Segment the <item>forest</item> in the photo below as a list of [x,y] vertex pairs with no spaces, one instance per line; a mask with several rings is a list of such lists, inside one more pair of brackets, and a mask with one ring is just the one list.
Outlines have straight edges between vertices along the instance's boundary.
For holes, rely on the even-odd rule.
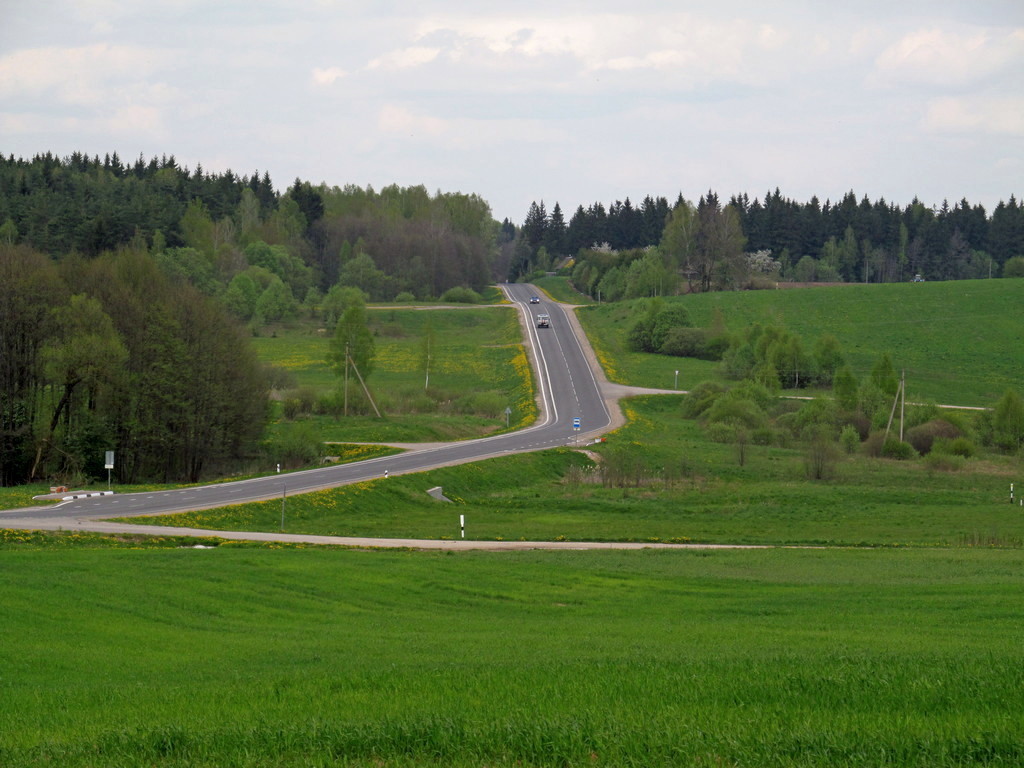
[[[509,269],[512,278],[550,267],[572,255],[581,273],[574,273],[579,290],[608,299],[700,290],[765,287],[766,281],[819,282],[899,282],[913,279],[938,280],[973,279],[1020,275],[1024,265],[1014,260],[1024,256],[1024,207],[1012,196],[989,213],[965,200],[931,209],[916,199],[905,207],[848,193],[839,201],[801,203],[783,197],[778,189],[761,199],[735,194],[726,204],[711,190],[694,204],[679,196],[671,206],[664,197],[646,197],[638,208],[628,200],[579,206],[567,222],[557,201],[549,214],[543,201],[530,204]],[[639,293],[627,290],[625,275],[631,264],[647,257],[660,274],[655,282],[646,281]],[[619,270],[601,287],[601,283],[611,269]]]

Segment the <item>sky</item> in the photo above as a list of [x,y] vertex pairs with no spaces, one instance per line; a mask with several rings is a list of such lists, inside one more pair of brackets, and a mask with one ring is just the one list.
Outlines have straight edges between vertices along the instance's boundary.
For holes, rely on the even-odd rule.
[[1024,191],[1024,7],[1022,0],[858,0],[840,3],[817,0],[546,2],[299,0],[0,0],[0,153],[28,158],[38,153],[175,157],[180,165],[244,174],[267,171],[281,192],[296,179],[336,186],[424,185],[429,191],[475,193],[489,203],[496,219],[522,223],[531,202],[559,203],[568,218],[578,205],[657,196],[695,200],[707,191],[760,198],[777,188],[794,201],[837,200],[847,192],[904,205],[917,198],[928,206],[965,199],[988,209]]

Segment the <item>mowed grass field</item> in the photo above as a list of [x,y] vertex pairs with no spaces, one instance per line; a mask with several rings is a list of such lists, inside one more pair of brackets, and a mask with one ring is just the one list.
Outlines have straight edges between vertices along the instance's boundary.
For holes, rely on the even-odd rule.
[[[707,293],[665,299],[685,306],[695,326],[709,326],[715,310],[720,310],[729,331],[738,334],[755,322],[780,326],[799,335],[808,351],[822,334],[834,334],[856,375],[864,378],[880,355],[889,353],[897,370],[906,370],[908,400],[975,406],[992,406],[1008,387],[1020,387],[1024,379],[1024,278],[903,284],[852,285],[788,290]],[[629,352],[625,346],[626,334],[637,318],[637,302],[624,302],[576,310],[612,380],[634,385],[673,388],[677,369],[680,389],[690,389],[703,380],[719,378],[717,362]]]
[[9,766],[654,766],[920,766],[1019,765],[1024,759],[1024,577],[1018,550],[822,550],[467,553],[243,548],[226,544],[214,549],[0,549],[4,620],[0,628],[0,764]]

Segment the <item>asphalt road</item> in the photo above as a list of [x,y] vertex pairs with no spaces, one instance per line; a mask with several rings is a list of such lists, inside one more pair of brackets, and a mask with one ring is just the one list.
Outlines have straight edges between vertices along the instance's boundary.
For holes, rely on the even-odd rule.
[[[0,527],[30,529],[65,529],[157,533],[152,527],[100,522],[105,518],[172,513],[275,498],[372,479],[427,470],[434,467],[460,464],[497,456],[572,444],[584,445],[622,419],[614,402],[626,389],[606,384],[589,346],[576,321],[560,304],[550,301],[529,284],[509,284],[502,287],[519,310],[537,381],[541,416],[536,424],[518,432],[407,451],[403,454],[348,464],[219,484],[168,491],[93,497],[64,502],[53,506],[0,511]],[[511,548],[550,546],[554,548],[608,547],[608,544],[521,542],[434,542],[367,539],[352,540],[335,537],[299,537],[286,535],[159,528],[160,534],[211,535],[225,538],[295,540],[368,546],[429,546]],[[550,328],[537,328],[535,317],[542,313],[550,316]],[[528,304],[532,295],[541,296],[540,304]]]

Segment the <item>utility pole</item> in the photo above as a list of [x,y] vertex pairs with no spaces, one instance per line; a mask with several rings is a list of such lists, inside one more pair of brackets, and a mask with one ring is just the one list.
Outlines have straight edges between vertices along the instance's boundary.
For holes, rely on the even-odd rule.
[[429,389],[429,379],[430,357],[430,336],[428,335],[426,339],[426,353],[425,376],[425,390]]
[[346,341],[345,352],[344,381],[344,414],[347,418],[348,412],[348,369],[350,357],[349,352],[349,343]]
[[901,399],[900,437],[900,441],[903,442],[904,430],[905,397],[905,369],[901,369],[900,391]]

